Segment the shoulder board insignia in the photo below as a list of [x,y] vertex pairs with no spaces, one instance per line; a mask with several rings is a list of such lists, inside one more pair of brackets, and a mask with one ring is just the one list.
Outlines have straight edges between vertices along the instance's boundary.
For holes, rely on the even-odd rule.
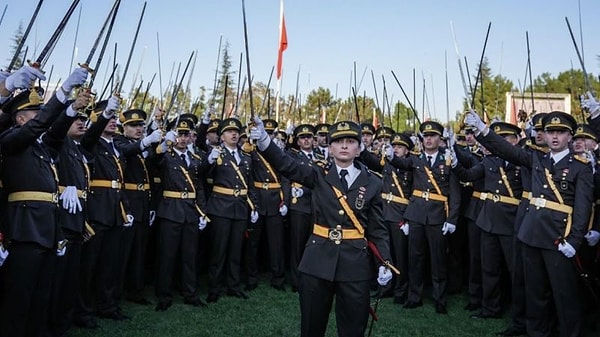
[[191,153],[191,156],[196,159],[199,160],[201,160],[201,157],[198,155],[194,153]]
[[380,173],[370,170],[368,170],[369,173],[373,174],[381,179],[383,178],[383,175]]
[[419,151],[410,151],[410,154],[412,154],[416,156],[420,156],[421,154],[421,152]]
[[574,159],[584,164],[588,164],[590,161],[584,156],[582,156],[577,154],[573,156]]
[[294,153],[295,154],[299,153],[300,152],[299,150],[294,148],[290,148],[290,152]]

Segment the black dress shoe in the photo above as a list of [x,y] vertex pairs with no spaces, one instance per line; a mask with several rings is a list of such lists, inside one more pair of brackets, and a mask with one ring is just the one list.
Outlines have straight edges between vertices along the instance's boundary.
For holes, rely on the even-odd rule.
[[242,299],[249,299],[249,297],[243,292],[239,290],[236,290],[230,289],[228,290],[227,291],[227,295],[231,297],[234,297]]
[[409,301],[405,303],[403,307],[407,309],[413,309],[419,307],[421,307],[423,305],[422,301],[417,302]]
[[280,291],[285,292],[285,290],[286,290],[284,285],[271,285],[272,288],[277,290]]
[[407,299],[407,296],[405,295],[401,295],[399,296],[395,296],[394,299],[393,303],[396,304],[402,305],[406,303]]
[[464,310],[470,311],[474,311],[479,309],[481,308],[481,304],[473,303],[468,303],[464,308]]
[[206,303],[199,298],[195,297],[197,298],[184,299],[184,304],[190,305],[196,307],[206,307],[207,305]]
[[219,295],[215,293],[209,293],[206,300],[209,303],[216,303],[218,301],[219,297]]
[[502,317],[500,314],[492,314],[480,312],[479,313],[471,315],[470,317],[473,319],[498,319]]
[[97,329],[99,326],[94,318],[82,321],[76,320],[75,319],[74,323],[77,327],[85,329]]
[[160,312],[166,311],[172,304],[173,303],[169,300],[165,301],[159,301],[155,308],[155,311]]
[[436,313],[441,314],[448,314],[447,309],[445,305],[438,303],[437,302],[435,309]]
[[256,284],[247,284],[244,289],[244,291],[252,291],[256,289],[258,285]]
[[505,330],[501,332],[496,333],[496,335],[501,336],[523,336],[527,334],[526,331],[527,330],[515,328],[514,327],[510,327]]

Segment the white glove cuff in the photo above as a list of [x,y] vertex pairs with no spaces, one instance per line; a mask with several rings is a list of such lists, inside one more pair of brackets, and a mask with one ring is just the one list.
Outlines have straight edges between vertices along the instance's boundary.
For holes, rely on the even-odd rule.
[[66,112],[65,112],[68,117],[76,117],[77,115],[77,111],[74,110],[71,104],[66,110]]
[[62,103],[65,104],[68,98],[67,96],[68,92],[67,94],[61,87],[58,91],[57,89],[55,93],[57,99]]

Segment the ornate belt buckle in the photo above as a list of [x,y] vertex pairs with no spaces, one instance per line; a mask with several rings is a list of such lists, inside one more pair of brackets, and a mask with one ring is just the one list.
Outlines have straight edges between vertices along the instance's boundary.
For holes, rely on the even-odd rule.
[[334,241],[336,245],[339,245],[341,242],[343,237],[343,233],[340,225],[337,225],[335,229],[329,229],[328,238],[333,241]]
[[499,202],[501,198],[500,199],[500,195],[496,194],[493,194],[492,197],[493,202],[495,203]]
[[59,199],[59,195],[56,193],[52,193],[52,202],[54,203],[58,203]]
[[264,190],[268,190],[269,188],[269,183],[265,182],[263,184],[263,188]]
[[393,196],[392,192],[389,192],[386,197],[386,199],[388,203],[393,200]]
[[187,199],[189,194],[188,192],[181,192],[181,199]]
[[239,197],[239,196],[241,193],[240,189],[234,189],[233,194],[235,197]]
[[141,184],[137,184],[137,189],[138,191],[142,191],[146,190],[144,188],[144,184],[140,183]]
[[424,191],[422,195],[423,198],[427,201],[429,201],[429,197],[430,195],[429,191]]
[[81,195],[80,197],[85,200],[87,200],[87,191],[81,191]]
[[534,205],[538,208],[545,208],[546,204],[546,199],[538,198],[536,198]]
[[111,188],[115,189],[119,189],[120,188],[119,186],[119,182],[115,180],[112,180],[111,183]]
[[481,193],[480,196],[480,198],[478,199],[482,200],[486,200],[487,198],[487,193]]

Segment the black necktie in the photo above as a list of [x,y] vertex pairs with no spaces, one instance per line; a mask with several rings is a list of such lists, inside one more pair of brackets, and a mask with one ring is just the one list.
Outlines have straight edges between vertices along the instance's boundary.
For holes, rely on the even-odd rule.
[[340,172],[340,178],[342,186],[344,190],[344,192],[347,192],[348,190],[348,183],[346,179],[347,174],[348,176],[348,171],[345,169],[341,169]]
[[432,156],[427,156],[427,159],[430,167],[433,166],[432,160]]
[[179,156],[181,156],[181,158],[186,166],[188,166],[188,164],[186,158],[186,154],[183,153]]
[[313,158],[311,153],[307,154],[309,160],[312,160]]

